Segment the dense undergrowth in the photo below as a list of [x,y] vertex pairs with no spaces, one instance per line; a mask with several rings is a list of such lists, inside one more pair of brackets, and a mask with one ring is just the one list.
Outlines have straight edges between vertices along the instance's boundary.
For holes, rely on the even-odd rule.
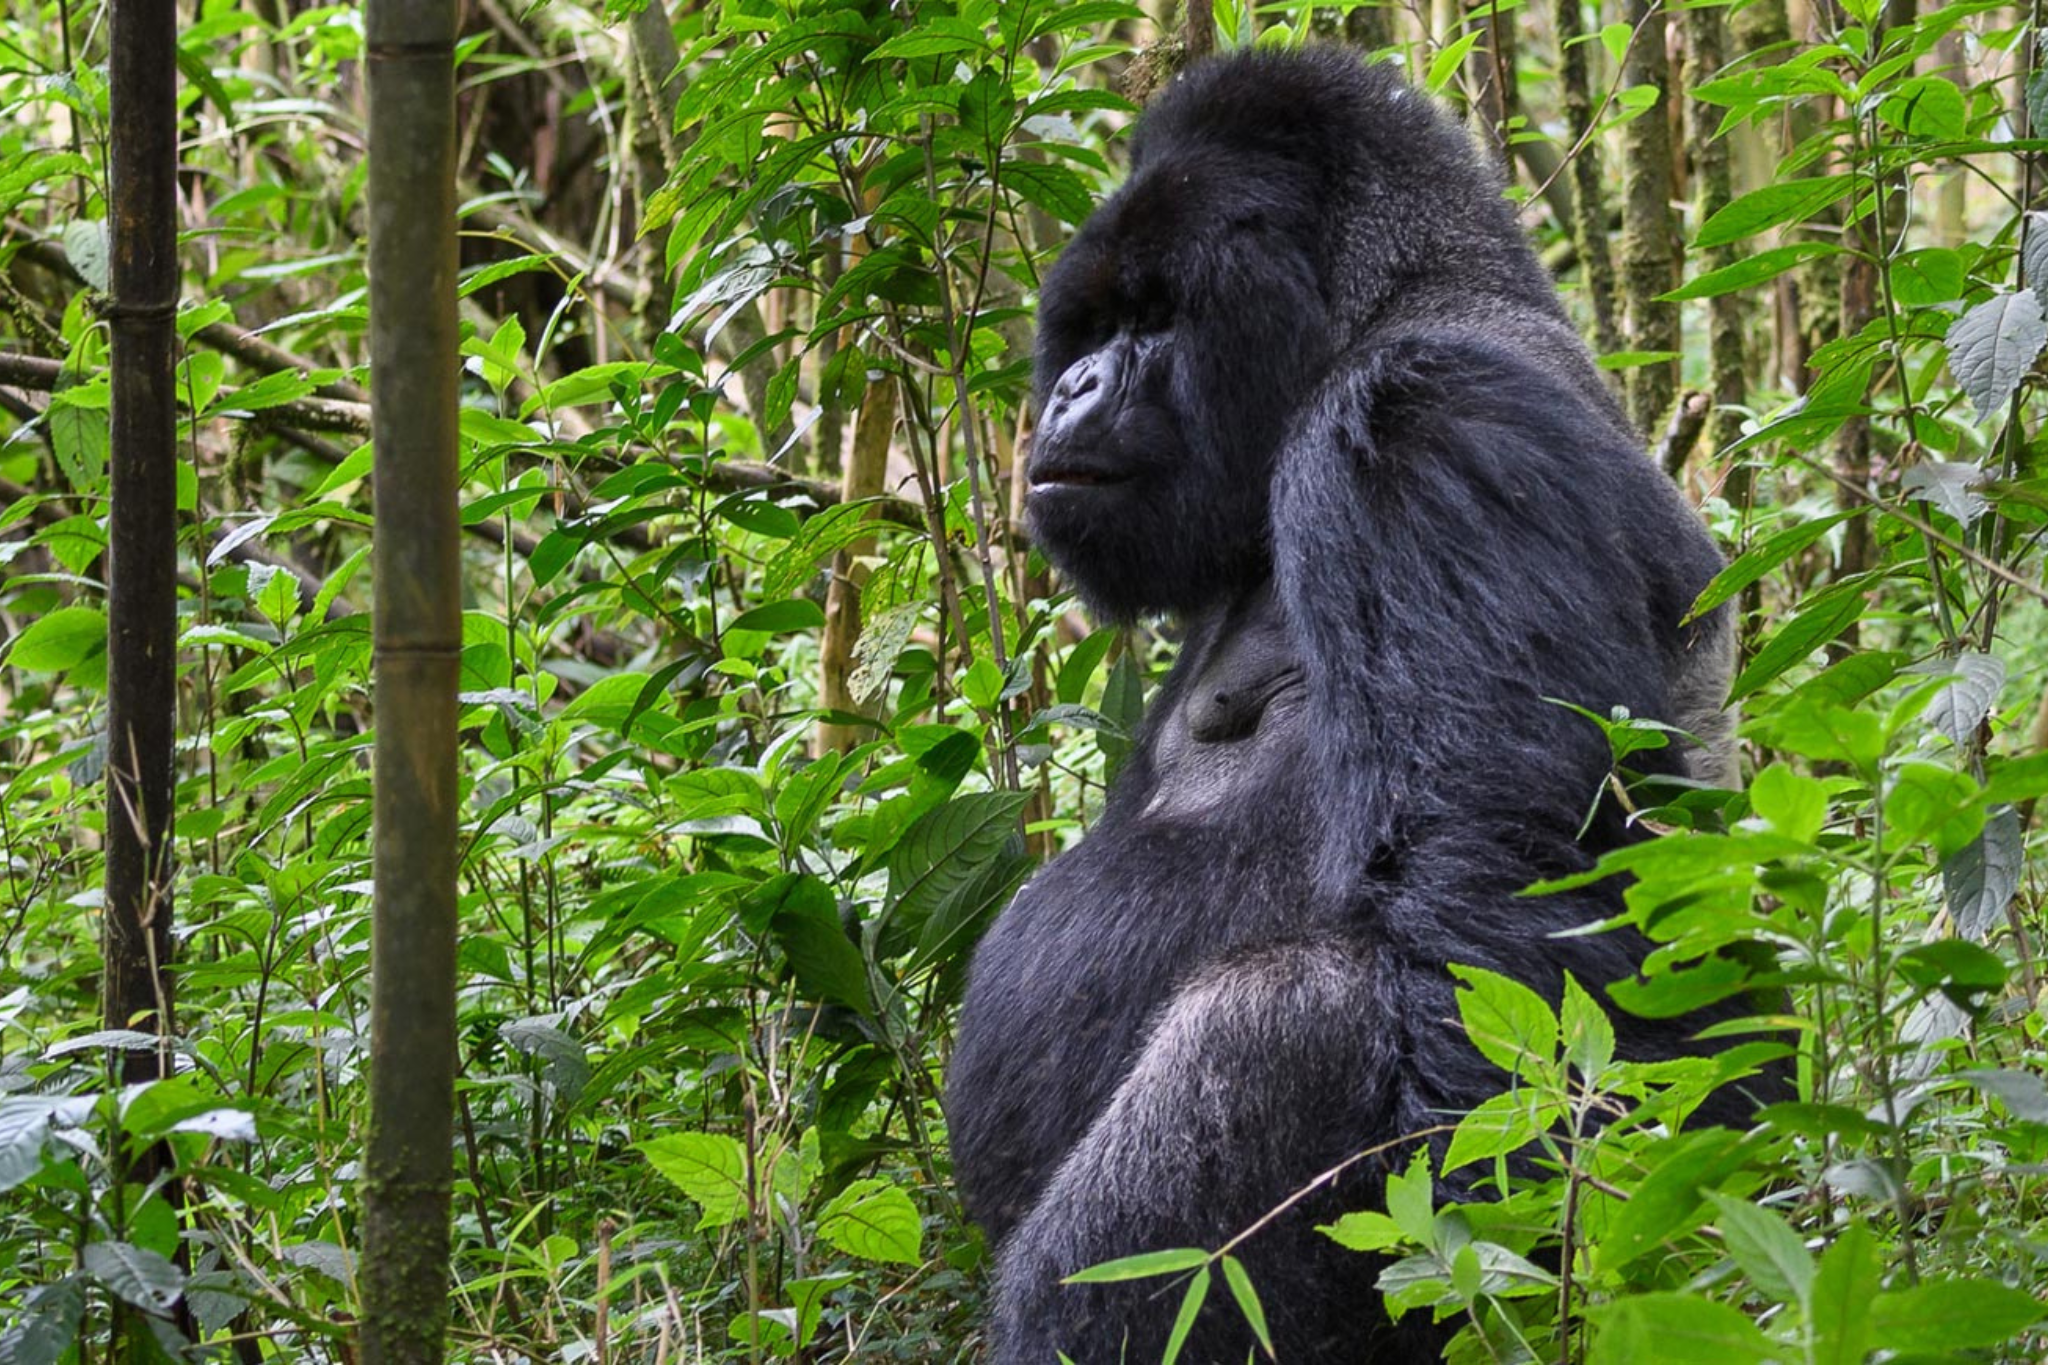
[[[1114,83],[1173,56],[1125,3],[745,3],[675,14],[483,4],[465,30],[463,918],[453,1354],[462,1360],[969,1359],[986,1258],[949,1192],[939,1084],[968,949],[1037,859],[1086,828],[1171,646],[1168,633],[1091,631],[1012,525],[1037,273],[1115,174],[1131,106]],[[1471,972],[1464,1023],[1515,1083],[1454,1133],[1440,1161],[1502,1185],[1498,1202],[1433,1210],[1427,1158],[1334,1235],[1396,1257],[1383,1283],[1406,1311],[1471,1311],[1457,1359],[1851,1362],[2038,1358],[2048,1272],[2040,796],[2048,787],[2040,297],[2048,256],[2031,13],[1968,0],[1943,7],[1796,6],[1707,11],[1737,42],[1682,87],[1724,145],[1736,149],[1734,199],[1688,215],[1683,379],[1720,394],[1707,437],[1665,435],[1733,564],[1708,595],[1744,612],[1744,787],[1640,813],[1669,835],[1616,856],[1635,921],[1666,946],[1620,999],[1561,1002]],[[104,8],[39,2],[0,18],[0,623],[0,1363],[155,1358],[195,1336],[211,1358],[349,1360],[364,1101],[371,725],[359,19],[352,7],[206,0],[184,30],[181,565],[174,1078],[110,1089],[106,1056],[159,1041],[99,1026],[107,424]],[[1497,124],[1522,166],[1527,218],[1595,332],[1612,325],[1555,201],[1559,160],[1630,148],[1628,123],[1668,109],[1617,75],[1647,18],[1573,6],[1590,35],[1596,132],[1573,138],[1553,15],[1503,9],[1518,86]],[[1793,1047],[1802,1096],[1745,1133],[1679,1127],[1713,1064],[1617,1062],[1610,1015],[1674,1012],[1745,988],[1785,1007],[1725,1065]],[[1225,43],[1351,35],[1473,102],[1486,18],[1218,5]],[[1166,1249],[1141,1270],[1256,1304],[1215,1249]],[[145,1191],[110,1178],[120,1155],[166,1143],[176,1176]],[[1661,735],[1607,718],[1619,757]],[[1504,1157],[1534,1140],[1550,1155],[1536,1179]],[[1617,375],[1669,360],[1635,346]]]

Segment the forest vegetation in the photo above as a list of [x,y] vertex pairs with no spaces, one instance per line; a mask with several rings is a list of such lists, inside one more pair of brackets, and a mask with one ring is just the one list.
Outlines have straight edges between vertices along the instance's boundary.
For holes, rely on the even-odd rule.
[[[1741,782],[1636,813],[1663,835],[1607,859],[1655,952],[1640,980],[1551,1003],[1499,976],[1467,971],[1461,1019],[1504,1088],[1330,1234],[1387,1262],[1380,1283],[1397,1311],[1464,1315],[1456,1361],[2025,1362],[2048,1355],[2048,679],[2047,84],[2038,0],[1592,0],[1147,6],[1116,0],[473,0],[454,6],[267,0],[19,0],[0,30],[0,1365],[141,1361],[971,1361],[979,1348],[989,1255],[952,1194],[940,1087],[971,947],[1034,866],[1086,834],[1176,643],[1169,625],[1097,628],[1032,550],[1019,522],[1038,281],[1121,170],[1135,110],[1188,59],[1250,44],[1342,43],[1396,64],[1469,121],[1656,460],[1697,504],[1730,561],[1698,605],[1739,611]],[[1673,1014],[1751,991],[1795,1051],[1799,1093],[1743,1131],[1679,1126],[1715,1064],[1618,1060],[1614,1017]],[[1228,1247],[1170,1248],[1105,1271],[1263,1312]],[[373,1002],[373,889],[447,941]],[[438,188],[371,174],[371,139],[453,179],[455,278],[437,315]],[[446,1203],[407,1174],[408,1100],[449,1124]],[[1634,717],[1593,715],[1617,766],[1669,736]],[[402,684],[372,655],[411,624],[422,665]],[[1434,1177],[1455,1167],[1493,1198],[1437,1206]],[[403,701],[447,684],[449,726]],[[415,793],[385,763],[420,759]]]

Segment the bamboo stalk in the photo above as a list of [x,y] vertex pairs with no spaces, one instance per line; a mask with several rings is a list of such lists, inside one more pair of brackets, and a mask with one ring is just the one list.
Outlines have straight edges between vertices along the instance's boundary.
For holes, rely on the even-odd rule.
[[460,644],[455,186],[454,0],[370,0],[366,12],[370,163],[368,183],[372,422],[374,448],[375,832],[370,1125],[365,1163],[362,1358],[369,1365],[430,1365],[443,1359],[452,1174],[458,836],[457,699]]

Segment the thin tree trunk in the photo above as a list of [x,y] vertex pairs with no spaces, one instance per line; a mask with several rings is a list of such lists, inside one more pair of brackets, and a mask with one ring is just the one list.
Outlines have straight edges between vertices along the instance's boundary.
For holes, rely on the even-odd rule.
[[[835,554],[825,610],[825,625],[820,644],[820,697],[823,707],[852,713],[864,710],[849,686],[862,620],[860,580],[865,575],[856,570],[855,562],[861,555],[873,553],[873,539],[864,539]],[[897,386],[893,377],[885,375],[869,383],[856,419],[852,448],[843,473],[842,501],[873,497],[883,492],[890,441],[895,426]],[[822,723],[815,734],[815,749],[820,754],[852,747],[866,737],[857,727]]]
[[[1746,400],[1746,347],[1744,331],[1744,302],[1739,294],[1722,294],[1707,301],[1711,406],[1704,431],[1707,451],[1716,453],[1735,438],[1740,418],[1735,410]],[[1688,152],[1693,174],[1696,223],[1702,223],[1733,200],[1732,156],[1729,142],[1714,135],[1722,116],[1720,107],[1695,98],[1686,100]],[[1701,6],[1686,11],[1685,20],[1691,75],[1688,85],[1696,87],[1713,78],[1728,60],[1725,11],[1719,7]],[[1739,507],[1748,501],[1749,471],[1746,465],[1728,471],[1727,493]],[[1708,249],[1698,264],[1703,273],[1735,263],[1733,244]]]
[[1560,97],[1571,147],[1569,171],[1574,193],[1571,232],[1577,248],[1581,278],[1591,313],[1596,344],[1602,352],[1619,352],[1626,346],[1617,318],[1615,300],[1615,273],[1610,244],[1608,207],[1598,139],[1591,134],[1593,110],[1589,76],[1581,0],[1555,0],[1554,19],[1559,47]]
[[454,1070],[458,839],[457,700],[460,637],[457,484],[457,349],[455,199],[454,0],[370,0],[366,16],[370,126],[368,205],[374,463],[375,827],[370,1127],[365,1161],[362,1356],[367,1365],[439,1365],[446,1323]]
[[[1624,86],[1650,86],[1658,90],[1657,101],[1623,127],[1624,179],[1622,281],[1629,349],[1640,352],[1677,352],[1680,348],[1678,305],[1656,300],[1678,284],[1679,249],[1671,208],[1673,186],[1667,22],[1660,0],[1627,0],[1624,16],[1635,33],[1621,72]],[[1675,359],[1631,368],[1625,387],[1628,411],[1640,431],[1661,430],[1676,394],[1679,367]]]
[[[176,396],[174,380],[174,321],[179,279],[175,225],[177,197],[176,8],[159,0],[117,0],[111,15],[110,195],[111,463],[109,619],[104,1018],[107,1027],[172,1033],[172,853],[176,695]],[[162,1049],[120,1053],[119,1079],[131,1083],[167,1075],[168,1056]]]

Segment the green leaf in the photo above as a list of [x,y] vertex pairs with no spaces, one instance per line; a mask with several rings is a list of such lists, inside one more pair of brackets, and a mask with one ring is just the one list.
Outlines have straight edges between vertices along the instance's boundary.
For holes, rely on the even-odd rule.
[[1965,651],[1937,666],[1934,671],[1947,670],[1951,679],[1930,702],[1925,713],[1929,720],[1954,745],[1962,747],[1973,738],[1978,727],[1990,714],[2006,679],[2006,666],[1998,656],[1971,651]]
[[981,27],[962,19],[942,15],[922,17],[915,26],[880,44],[866,58],[871,62],[932,56],[948,53],[985,51],[989,45],[988,39]]
[[761,894],[773,896],[780,901],[770,920],[772,932],[787,957],[798,984],[808,998],[839,1003],[870,1015],[874,1012],[866,965],[858,948],[842,926],[835,897],[822,881],[808,874],[784,874],[765,885]]
[[2032,288],[1994,296],[1963,314],[1949,329],[1945,337],[1952,372],[1972,400],[1979,423],[2003,415],[2008,402],[2048,341],[2048,318]]
[[1981,834],[1984,818],[1977,785],[1969,776],[1945,765],[1913,759],[1900,765],[1894,773],[1882,807],[1888,827],[1887,843],[1894,846],[1929,840],[1945,856],[1958,850]]
[[2023,836],[2017,813],[2007,806],[1989,812],[1981,834],[1943,860],[1942,871],[1945,902],[1960,935],[1981,942],[2003,918],[2020,885],[2024,857]]
[[743,613],[727,625],[729,631],[750,631],[777,634],[814,629],[824,625],[824,613],[817,603],[807,598],[791,598],[758,607]]
[[1842,253],[1843,248],[1836,244],[1821,242],[1800,242],[1763,251],[1728,266],[1701,274],[1679,288],[1661,296],[1663,301],[1681,301],[1719,296],[1750,288],[1809,261]]
[[1062,1283],[1069,1284],[1122,1282],[1156,1277],[1196,1269],[1206,1265],[1210,1259],[1210,1253],[1199,1248],[1178,1248],[1136,1254],[1091,1266],[1065,1278]]
[[1929,306],[1962,298],[1966,288],[1966,271],[1961,253],[1949,249],[1930,248],[1904,254],[1894,259],[1889,265],[1889,281],[1894,298],[1900,305],[1908,307]]
[[1428,1150],[1424,1147],[1414,1154],[1405,1172],[1387,1177],[1385,1195],[1388,1215],[1409,1240],[1426,1246],[1433,1245],[1435,1225],[1434,1212],[1434,1187]]
[[1775,831],[1802,843],[1813,843],[1825,823],[1828,803],[1825,786],[1815,779],[1797,773],[1783,763],[1773,763],[1758,773],[1752,782],[1749,794],[1752,810],[1770,824]]
[[1692,1225],[1702,1201],[1701,1187],[1714,1185],[1743,1163],[1741,1136],[1726,1130],[1710,1129],[1684,1133],[1643,1150],[1640,1159],[1649,1173],[1625,1202],[1614,1210],[1595,1249],[1595,1261],[1600,1275],[1611,1275]]
[[1936,1280],[1881,1295],[1869,1306],[1873,1338],[1887,1349],[1899,1352],[1923,1351],[1942,1354],[1995,1346],[2048,1316],[2048,1306],[2026,1291],[1982,1279]]
[[1758,541],[1715,576],[1694,604],[1686,619],[1697,619],[1732,598],[1818,540],[1836,525],[1862,512],[1860,508],[1837,512],[1784,528]]
[[1669,1292],[1638,1295],[1591,1308],[1590,1313],[1599,1329],[1590,1356],[1591,1365],[1730,1365],[1779,1359],[1784,1356],[1750,1319],[1735,1308],[1692,1294]]
[[1776,182],[1740,197],[1711,216],[1701,227],[1694,242],[1699,249],[1732,243],[1776,226],[1806,222],[1851,191],[1855,182],[1852,176],[1838,175]]
[[[1474,1163],[1512,1153],[1532,1142],[1548,1126],[1562,1116],[1562,1109],[1554,1103],[1542,1102],[1527,1088],[1518,1088],[1492,1096],[1461,1117],[1442,1160],[1445,1175]],[[1336,1238],[1345,1245],[1355,1245],[1344,1237]],[[1373,1250],[1371,1246],[1354,1246],[1360,1250]]]
[[76,1274],[36,1287],[9,1329],[0,1335],[0,1359],[11,1365],[58,1365],[67,1358],[75,1360],[81,1357],[71,1354],[77,1343],[87,1298],[87,1287],[85,1277]]
[[1531,989],[1503,975],[1455,963],[1449,970],[1466,985],[1456,999],[1467,1035],[1483,1056],[1510,1074],[1532,1075],[1555,1061],[1558,1036],[1557,1020],[1549,1005]]
[[1029,792],[984,792],[959,796],[923,816],[907,830],[889,857],[894,915],[920,920],[971,880],[977,869],[995,855],[1015,830],[1017,818],[1030,799]]
[[1582,988],[1574,977],[1566,975],[1559,1019],[1566,1060],[1576,1067],[1589,1084],[1597,1082],[1607,1069],[1615,1054],[1616,1038],[1612,1024],[1603,1008]]
[[850,1255],[869,1260],[915,1265],[921,1264],[922,1223],[914,1202],[904,1190],[881,1179],[870,1178],[851,1182],[826,1205],[819,1218],[816,1236]]
[[99,609],[75,606],[59,608],[32,622],[12,639],[6,651],[6,662],[27,672],[60,672],[74,667],[103,648],[107,637],[107,620]]
[[703,1210],[697,1229],[725,1226],[740,1219],[746,1212],[745,1155],[740,1143],[728,1135],[686,1131],[635,1144],[659,1173],[683,1190]]
[[1750,695],[1791,668],[1809,659],[1815,652],[1838,637],[1861,616],[1865,608],[1863,593],[1871,586],[1860,578],[1840,582],[1812,596],[1802,610],[1767,639],[1730,687],[1731,702]]
[[1814,1261],[1797,1235],[1778,1216],[1753,1204],[1716,1191],[1707,1194],[1719,1213],[1719,1225],[1727,1250],[1755,1286],[1779,1302],[1807,1306],[1814,1276]]
[[1850,1223],[1823,1256],[1813,1282],[1809,1318],[1812,1340],[1809,1358],[1813,1365],[1859,1365],[1877,1340],[1873,1337],[1872,1304],[1880,1288],[1882,1265],[1877,1239],[1863,1223]]
[[[1372,1211],[1355,1211],[1341,1216],[1334,1224],[1319,1225],[1317,1230],[1348,1249],[1361,1252],[1375,1252],[1404,1245],[1414,1240],[1388,1215]],[[1446,1171],[1454,1168],[1447,1159]]]
[[156,1252],[120,1241],[89,1242],[82,1255],[84,1268],[120,1300],[152,1314],[166,1314],[175,1306],[184,1292],[185,1275],[175,1264]]
[[1212,1271],[1205,1265],[1191,1278],[1180,1305],[1162,1357],[1162,1365],[1175,1365],[1197,1320],[1212,1283]]
[[1904,81],[1878,106],[1879,117],[1912,136],[1936,140],[1958,140],[1967,134],[1967,112],[1962,90],[1946,77],[1930,75]]
[[1001,168],[1001,181],[1022,199],[1068,224],[1078,224],[1092,212],[1094,201],[1088,186],[1076,173],[1064,166],[1054,163],[1006,161]]
[[1264,1310],[1255,1288],[1245,1268],[1234,1256],[1224,1255],[1222,1259],[1222,1266],[1227,1284],[1237,1305],[1269,1359],[1275,1358],[1275,1351]]

